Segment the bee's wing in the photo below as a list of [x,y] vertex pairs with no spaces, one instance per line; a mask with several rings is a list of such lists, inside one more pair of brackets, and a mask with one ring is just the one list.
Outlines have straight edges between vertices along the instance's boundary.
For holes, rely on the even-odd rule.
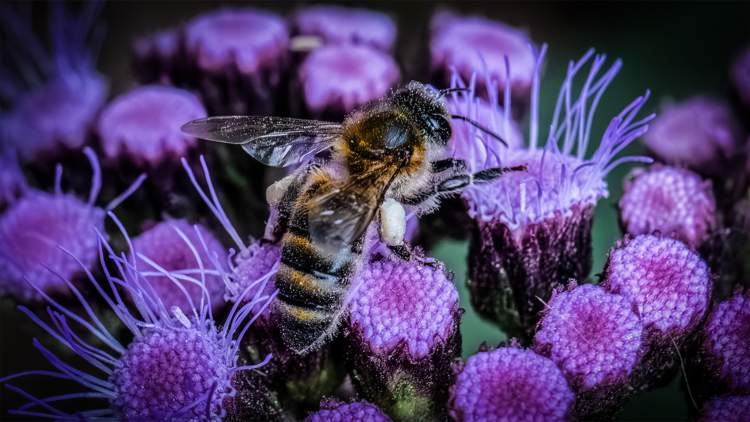
[[334,139],[342,133],[342,126],[336,123],[290,118],[263,116],[218,116],[194,120],[182,126],[182,131],[198,138],[221,142],[241,145],[253,157],[264,164],[281,167],[300,162],[330,147]]
[[323,186],[319,192],[307,202],[309,229],[311,237],[315,240],[315,244],[330,253],[335,253],[353,244],[366,230],[384,199],[384,195],[401,167],[400,163],[393,163],[385,162],[364,174],[350,177],[344,184],[331,183]]

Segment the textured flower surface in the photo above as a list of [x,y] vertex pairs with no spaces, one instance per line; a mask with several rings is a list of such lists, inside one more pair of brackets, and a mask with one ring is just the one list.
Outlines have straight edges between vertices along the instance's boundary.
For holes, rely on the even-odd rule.
[[390,56],[383,52],[366,46],[356,45],[333,45],[319,48],[311,53],[299,69],[299,77],[303,87],[305,99],[310,113],[317,117],[329,110],[342,114],[347,114],[368,101],[382,97],[399,79],[398,66]]
[[560,370],[550,359],[538,355],[531,351],[512,348],[503,348],[490,352],[481,352],[469,358],[451,391],[451,405],[456,419],[463,422],[484,421],[563,421],[572,407],[575,397]]
[[[487,79],[497,80],[504,86],[507,80],[516,92],[528,92],[531,86],[536,64],[534,46],[525,34],[518,30],[497,22],[475,17],[467,18],[458,17],[448,13],[437,13],[433,19],[432,26],[432,37],[430,45],[431,60],[430,65],[434,72],[442,72],[450,77],[449,67],[454,67],[462,77],[468,79],[474,72],[487,72]],[[509,69],[505,66],[509,62],[513,64]]]
[[353,283],[362,283],[350,307],[350,319],[364,330],[364,335],[374,350],[385,351],[394,349],[399,342],[405,340],[412,355],[416,357],[426,356],[435,342],[435,336],[445,340],[454,333],[454,308],[458,301],[458,293],[453,285],[442,272],[415,262],[394,262],[387,259],[367,264],[358,276],[359,280]]
[[103,148],[107,156],[115,157],[123,153],[131,155],[138,161],[145,161],[155,165],[168,158],[174,159],[185,154],[188,149],[196,144],[196,140],[179,129],[186,122],[206,116],[206,112],[200,102],[193,94],[177,88],[154,86],[143,86],[135,89],[117,98],[103,110],[98,125],[98,130]]
[[651,324],[657,329],[665,332],[671,328],[685,329],[694,322],[694,317],[703,315],[706,311],[708,304],[710,284],[708,268],[700,256],[688,249],[683,243],[676,240],[649,235],[641,235],[631,240],[624,248],[617,249],[611,254],[602,288],[609,292],[622,295],[637,307],[644,328],[648,328]]
[[[225,9],[202,15],[189,23],[186,29],[186,48],[196,58],[197,64],[203,70],[220,72],[224,67],[235,65],[242,74],[255,74],[265,66],[277,66],[283,55],[283,51],[287,46],[288,39],[287,30],[283,19],[273,13],[252,9]],[[274,69],[277,73],[280,69]]]
[[334,402],[327,405],[320,411],[307,417],[304,422],[389,422],[392,420],[386,415],[375,405],[365,402],[356,402],[349,404],[339,403]]
[[748,420],[748,409],[750,409],[750,396],[732,396],[728,397],[716,397],[706,402],[701,410],[700,422],[744,422]]
[[638,351],[641,345],[642,326],[637,315],[633,312],[629,301],[622,296],[606,293],[603,289],[586,284],[559,295],[551,301],[549,313],[542,319],[542,327],[535,337],[536,345],[548,343],[551,347],[550,358],[561,368],[567,379],[582,378],[584,388],[591,388],[605,381],[607,377],[614,378],[622,372],[629,374],[635,365]]
[[390,51],[396,39],[396,27],[393,21],[386,14],[368,10],[329,5],[315,5],[300,10],[295,13],[293,21],[293,26],[296,33],[307,36],[319,36],[325,44],[364,44],[385,51]]
[[740,152],[741,133],[739,125],[729,106],[719,101],[704,97],[694,97],[684,103],[666,108],[652,124],[650,132],[643,137],[648,148],[658,157],[669,164],[681,164],[706,174],[715,174],[725,171],[728,160]]
[[679,240],[686,242],[699,242],[707,239],[709,232],[717,226],[715,214],[716,205],[710,181],[703,181],[700,176],[688,170],[655,165],[648,170],[638,168],[632,172],[632,180],[626,182],[624,188],[625,192],[619,203],[623,223],[631,235],[650,234],[657,230],[666,235],[675,234]]
[[[225,399],[231,399],[236,393],[231,384],[234,373],[239,370],[252,369],[264,364],[271,358],[270,354],[259,366],[237,366],[239,342],[233,338],[237,331],[241,339],[252,321],[242,324],[252,307],[261,301],[267,306],[274,296],[260,296],[261,288],[251,301],[242,307],[234,305],[223,328],[217,327],[208,304],[212,300],[205,288],[199,306],[192,306],[184,312],[178,307],[167,308],[156,290],[130,260],[118,257],[97,230],[99,255],[108,286],[115,295],[111,297],[79,260],[78,263],[88,276],[93,286],[135,337],[127,348],[109,333],[79,291],[66,278],[65,283],[81,302],[91,322],[65,308],[37,289],[55,308],[48,311],[57,329],[52,328],[24,307],[18,307],[54,337],[107,375],[107,380],[83,372],[67,364],[35,340],[34,344],[60,372],[32,371],[3,378],[0,382],[19,376],[30,374],[50,375],[76,381],[92,390],[40,400],[12,386],[7,387],[29,398],[31,403],[12,413],[68,421],[97,420],[101,417],[143,421],[178,421],[221,420],[226,413],[222,406]],[[109,408],[65,414],[44,402],[81,397],[109,399]],[[116,357],[83,341],[67,323],[68,318],[79,323],[120,356]],[[196,278],[177,273],[160,272],[177,284],[177,279],[200,285],[205,275],[200,262],[201,274]],[[130,312],[117,291],[116,284],[132,297],[140,318]],[[108,254],[119,274],[111,274],[104,265]],[[36,404],[52,413],[44,413],[25,410]],[[116,224],[122,228],[121,223],[110,213]]]
[[711,347],[711,352],[721,360],[721,376],[728,378],[729,387],[732,391],[742,394],[750,394],[750,295],[737,295],[732,298],[719,304],[714,309],[705,328]]
[[[159,223],[132,240],[132,246],[135,253],[140,254],[136,264],[141,270],[148,269],[147,277],[166,307],[177,306],[184,310],[197,306],[203,294],[202,289],[207,289],[212,299],[211,305],[216,307],[224,303],[223,296],[225,286],[221,277],[214,275],[207,275],[201,286],[191,283],[176,283],[169,277],[163,275],[158,271],[150,270],[153,264],[169,272],[199,269],[199,262],[207,263],[211,260],[208,255],[216,254],[220,256],[226,253],[220,242],[204,227],[199,225],[193,226],[182,220],[173,220]],[[222,263],[226,266],[225,260],[218,260]],[[205,247],[201,246],[204,241]]]

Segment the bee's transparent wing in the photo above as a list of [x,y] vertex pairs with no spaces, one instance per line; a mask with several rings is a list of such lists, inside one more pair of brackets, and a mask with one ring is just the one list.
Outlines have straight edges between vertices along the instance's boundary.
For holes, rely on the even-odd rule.
[[330,147],[335,138],[342,134],[342,126],[336,123],[299,119],[265,116],[218,116],[194,120],[182,126],[182,131],[198,138],[221,142],[241,145],[249,154],[262,163],[272,166],[282,167],[303,161]]
[[354,243],[366,230],[384,199],[385,194],[400,168],[400,163],[389,163],[385,162],[373,169],[360,175],[350,177],[345,183],[329,183],[320,188],[317,194],[307,202],[309,231],[317,246],[330,253],[334,254]]

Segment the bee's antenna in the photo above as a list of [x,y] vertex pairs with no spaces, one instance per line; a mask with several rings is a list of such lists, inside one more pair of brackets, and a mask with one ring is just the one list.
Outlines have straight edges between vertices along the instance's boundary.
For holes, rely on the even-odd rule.
[[462,120],[474,126],[489,135],[500,141],[504,145],[508,148],[508,144],[501,138],[496,134],[485,127],[481,125],[477,122],[470,119],[464,116],[458,115],[451,115],[451,119],[457,119]]
[[455,88],[451,88],[440,90],[438,91],[440,95],[444,96],[453,92],[460,92],[471,91],[471,89],[467,87],[453,87]]

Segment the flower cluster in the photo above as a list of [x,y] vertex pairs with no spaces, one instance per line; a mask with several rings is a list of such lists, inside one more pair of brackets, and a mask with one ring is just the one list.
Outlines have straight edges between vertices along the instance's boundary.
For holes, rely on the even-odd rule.
[[[110,99],[107,78],[96,69],[98,47],[111,52],[103,35],[102,2],[90,1],[71,14],[60,1],[49,4],[51,43],[38,40],[35,5],[2,4],[3,81],[0,86],[0,300],[18,307],[3,311],[3,318],[32,333],[42,366],[20,371],[0,375],[11,414],[29,418],[69,421],[356,421],[609,420],[617,417],[630,399],[683,378],[693,420],[728,420],[745,418],[750,392],[750,295],[743,281],[750,249],[750,209],[747,128],[730,104],[707,95],[665,105],[660,116],[648,113],[650,90],[598,124],[607,91],[623,64],[589,50],[560,73],[563,86],[549,104],[550,120],[546,122],[541,85],[548,45],[532,41],[530,30],[439,8],[419,39],[411,16],[326,4],[270,11],[240,7],[212,10],[133,40],[132,62],[139,85],[114,83],[116,95]],[[594,218],[601,200],[620,191],[612,171],[625,162],[651,163],[630,173],[616,202],[622,238],[615,240],[597,281],[590,278],[595,254]],[[457,234],[469,239],[465,288],[455,281],[453,255],[436,259],[442,239]],[[747,52],[737,56],[731,71],[737,107],[748,106]],[[304,158],[282,171],[266,169],[236,146],[267,162],[293,154]],[[466,347],[465,336],[507,335],[503,343]],[[61,378],[67,388],[18,381],[45,376]],[[356,140],[381,134],[384,146],[366,150]],[[632,152],[642,136],[648,157]],[[201,136],[228,141],[224,146],[201,141]],[[494,325],[474,327],[477,314]],[[421,41],[423,56],[410,54]],[[214,115],[257,115],[216,119]]]

